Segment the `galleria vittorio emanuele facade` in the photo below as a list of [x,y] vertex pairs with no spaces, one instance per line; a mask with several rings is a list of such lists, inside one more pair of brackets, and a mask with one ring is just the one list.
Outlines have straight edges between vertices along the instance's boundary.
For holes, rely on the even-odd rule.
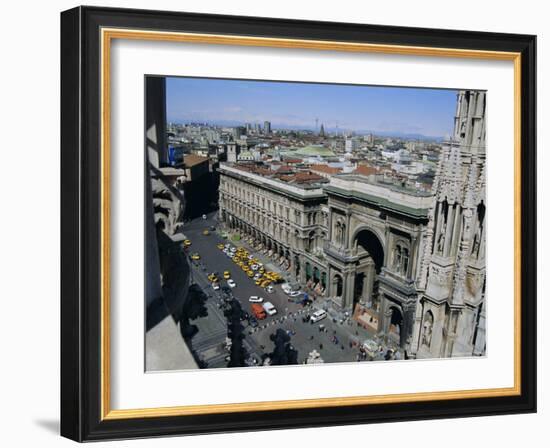
[[353,314],[356,319],[366,315],[373,330],[400,345],[412,358],[483,355],[485,351],[485,224],[486,207],[485,184],[485,92],[462,91],[458,93],[453,136],[443,144],[432,191],[426,192],[384,181],[375,174],[337,174],[326,178],[302,171],[288,178],[272,176],[269,167],[252,164],[220,164],[219,217],[226,225],[247,235],[277,258],[292,280],[309,286],[334,307]]

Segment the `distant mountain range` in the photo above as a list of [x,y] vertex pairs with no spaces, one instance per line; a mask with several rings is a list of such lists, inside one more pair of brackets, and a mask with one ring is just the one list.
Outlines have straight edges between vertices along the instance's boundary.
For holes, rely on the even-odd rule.
[[[373,134],[374,136],[385,137],[392,137],[405,139],[440,142],[446,139],[445,137],[439,136],[430,136],[417,133],[412,133],[397,131],[379,131],[366,129],[362,130],[331,127],[325,127],[325,132],[332,133],[354,133],[360,135]],[[230,127],[239,126],[245,126],[246,123],[240,121],[226,120],[219,120],[206,122],[203,120],[187,120],[183,121],[173,121],[172,123],[184,124],[195,123],[205,123],[216,126]],[[271,123],[272,130],[278,130],[276,129],[299,131],[318,132],[318,130],[309,127],[299,126],[287,124]],[[263,127],[263,122],[261,124]]]

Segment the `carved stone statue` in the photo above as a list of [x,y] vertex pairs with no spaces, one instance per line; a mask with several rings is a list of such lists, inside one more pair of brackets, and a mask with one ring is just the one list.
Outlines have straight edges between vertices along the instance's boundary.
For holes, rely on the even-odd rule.
[[429,348],[431,344],[432,334],[432,328],[433,324],[430,319],[426,319],[423,326],[423,331],[422,344],[427,346]]
[[442,253],[444,249],[446,233],[446,223],[444,222],[441,229],[440,234],[438,238],[437,249],[439,253]]
[[479,255],[479,252],[481,240],[481,228],[479,225],[478,227],[475,234],[472,246],[472,250],[471,254],[476,257],[480,256]]

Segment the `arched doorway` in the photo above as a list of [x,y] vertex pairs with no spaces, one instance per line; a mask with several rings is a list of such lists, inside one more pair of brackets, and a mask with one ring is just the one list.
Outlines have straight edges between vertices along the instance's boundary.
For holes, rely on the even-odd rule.
[[390,306],[389,311],[391,312],[389,321],[388,336],[394,339],[401,344],[402,331],[403,321],[403,315],[399,308],[394,306]]
[[316,267],[314,267],[313,270],[313,277],[314,283],[318,283],[320,279],[320,272],[318,268]]
[[380,273],[384,260],[384,248],[377,235],[373,231],[366,229],[361,229],[356,235],[354,241],[354,248],[360,252],[365,250],[373,260],[375,265],[376,273]]
[[323,294],[326,289],[327,283],[327,276],[326,272],[323,271],[321,274],[321,285],[323,290]]
[[343,289],[343,280],[340,274],[336,274],[333,276],[332,289],[332,294],[339,298],[342,297]]
[[306,262],[305,268],[306,278],[306,282],[308,282],[312,277],[312,271],[311,264],[308,262]]
[[299,279],[300,275],[301,269],[300,261],[298,256],[295,256],[294,259],[295,275],[296,279]]
[[377,301],[378,291],[378,275],[383,267],[384,259],[384,248],[378,236],[372,231],[368,229],[363,229],[356,233],[354,240],[354,248],[361,257],[361,262],[357,270],[355,280],[355,285],[353,293],[353,308],[360,301],[370,307],[378,305],[372,303]]

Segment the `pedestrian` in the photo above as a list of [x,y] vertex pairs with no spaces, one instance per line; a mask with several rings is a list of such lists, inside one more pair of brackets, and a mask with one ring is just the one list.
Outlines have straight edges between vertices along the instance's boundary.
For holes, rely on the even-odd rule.
[[344,350],[345,348],[343,344],[341,346],[341,350]]
[[323,345],[321,342],[319,345],[319,349],[322,350],[323,349]]

